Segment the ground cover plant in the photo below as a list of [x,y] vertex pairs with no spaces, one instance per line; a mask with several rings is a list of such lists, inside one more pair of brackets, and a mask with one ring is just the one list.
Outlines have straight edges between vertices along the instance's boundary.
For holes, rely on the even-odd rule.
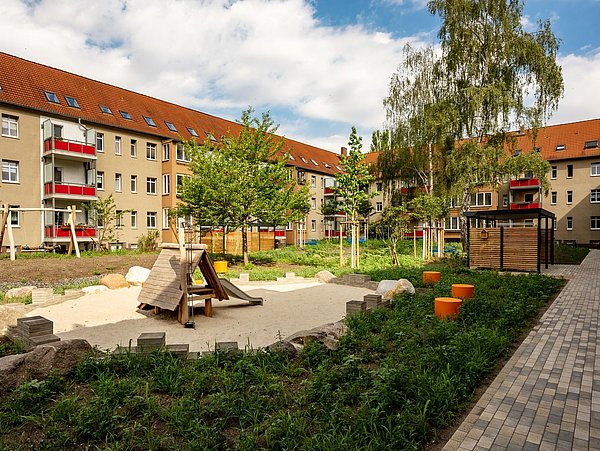
[[[475,272],[457,265],[443,265],[442,281],[432,288],[422,288],[412,268],[397,275],[412,278],[418,294],[395,299],[391,308],[374,310],[348,319],[349,329],[334,352],[314,342],[295,359],[283,353],[254,350],[243,353],[218,352],[195,361],[183,362],[168,354],[157,353],[148,358],[132,355],[86,358],[69,377],[52,376],[48,381],[30,381],[0,398],[0,449],[31,448],[56,449],[82,448],[109,449],[417,449],[436,440],[437,431],[447,426],[470,400],[474,390],[561,285],[563,281],[538,275],[499,275],[494,272]],[[477,297],[465,304],[457,321],[441,321],[433,315],[433,297],[448,294],[452,283],[474,283]]]

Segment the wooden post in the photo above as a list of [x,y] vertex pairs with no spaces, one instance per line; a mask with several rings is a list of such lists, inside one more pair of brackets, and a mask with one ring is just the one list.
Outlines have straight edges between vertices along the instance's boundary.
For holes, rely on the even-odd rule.
[[80,258],[80,253],[77,240],[75,228],[75,224],[76,206],[72,205],[69,209],[70,211],[68,219],[68,223],[70,227],[71,237],[68,254],[70,255],[73,246],[75,251],[77,258]]
[[189,321],[188,291],[187,268],[188,263],[185,246],[185,237],[183,227],[178,227],[178,236],[180,252],[180,284],[183,294],[179,306],[179,313],[178,318],[180,323],[184,324]]
[[342,233],[342,224],[340,221],[339,226],[339,253],[340,263],[339,261],[340,267],[342,267],[344,266],[343,252]]
[[[7,231],[10,249],[10,260],[14,261],[16,257],[15,254],[15,246],[13,234],[11,221],[10,218],[9,219],[6,224],[7,224]],[[11,207],[8,207],[8,211],[9,209]]]
[[7,222],[9,217],[10,212],[9,211],[9,205],[7,204],[2,204],[3,213],[1,218],[0,221],[0,253],[2,245]]
[[413,227],[413,249],[414,259],[416,259],[416,227]]

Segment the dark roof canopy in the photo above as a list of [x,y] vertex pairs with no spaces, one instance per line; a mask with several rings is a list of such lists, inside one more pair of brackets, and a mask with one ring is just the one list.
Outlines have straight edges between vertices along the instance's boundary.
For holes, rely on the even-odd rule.
[[555,219],[555,214],[547,210],[540,208],[533,208],[529,209],[505,210],[492,210],[472,212],[466,212],[464,217],[470,218],[491,220],[512,219],[536,219],[540,217],[551,219]]

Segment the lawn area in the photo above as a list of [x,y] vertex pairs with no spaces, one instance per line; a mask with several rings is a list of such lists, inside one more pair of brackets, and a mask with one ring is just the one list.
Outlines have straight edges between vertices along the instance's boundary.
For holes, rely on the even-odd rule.
[[[437,440],[439,432],[450,424],[472,399],[475,389],[509,351],[522,332],[531,326],[539,312],[562,286],[563,281],[538,275],[499,275],[495,272],[471,271],[452,259],[435,265],[442,273],[442,281],[432,288],[419,287],[423,265],[410,257],[398,269],[384,263],[387,255],[383,246],[374,242],[362,270],[377,279],[408,277],[418,289],[417,294],[394,299],[391,309],[376,309],[347,319],[348,331],[334,352],[317,343],[310,344],[294,359],[283,353],[255,350],[240,353],[220,352],[192,361],[181,361],[168,354],[157,353],[146,359],[135,355],[92,356],[81,362],[74,374],[64,378],[55,375],[46,381],[31,381],[0,398],[0,449],[40,448],[51,449],[89,448],[107,449],[320,449],[343,450],[418,449]],[[252,275],[257,268],[275,269],[275,252],[284,267],[306,267],[315,272],[324,267],[338,274],[349,269],[335,265],[334,245],[326,243],[295,254],[286,249],[253,255]],[[464,305],[456,321],[438,320],[433,313],[434,297],[449,294],[451,283],[473,283],[476,287],[475,298]]]

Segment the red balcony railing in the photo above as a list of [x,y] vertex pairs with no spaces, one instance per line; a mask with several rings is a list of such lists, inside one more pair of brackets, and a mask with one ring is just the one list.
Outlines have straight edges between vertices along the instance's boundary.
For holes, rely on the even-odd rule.
[[541,208],[540,204],[536,202],[531,202],[533,203],[511,203],[510,206],[510,210],[533,209]]
[[510,189],[536,188],[538,188],[540,185],[539,179],[533,178],[529,179],[510,180]]
[[44,153],[47,153],[53,150],[63,151],[84,156],[95,156],[96,154],[95,147],[93,146],[78,142],[73,141],[61,140],[57,140],[47,139],[44,143]]
[[324,192],[325,195],[331,195],[335,194],[334,189],[333,187],[325,187]]
[[[45,238],[70,238],[70,226],[53,226],[45,226]],[[89,237],[92,238],[96,236],[96,229],[90,226],[75,226],[75,233],[76,237],[81,238]]]
[[93,186],[77,184],[59,183],[51,184],[53,183],[46,183],[44,187],[44,195],[62,195],[83,196],[96,197],[96,188]]
[[[340,231],[338,230],[325,230],[325,237],[339,237],[340,233]],[[342,233],[342,237],[344,237],[346,236],[346,232],[345,231]]]

